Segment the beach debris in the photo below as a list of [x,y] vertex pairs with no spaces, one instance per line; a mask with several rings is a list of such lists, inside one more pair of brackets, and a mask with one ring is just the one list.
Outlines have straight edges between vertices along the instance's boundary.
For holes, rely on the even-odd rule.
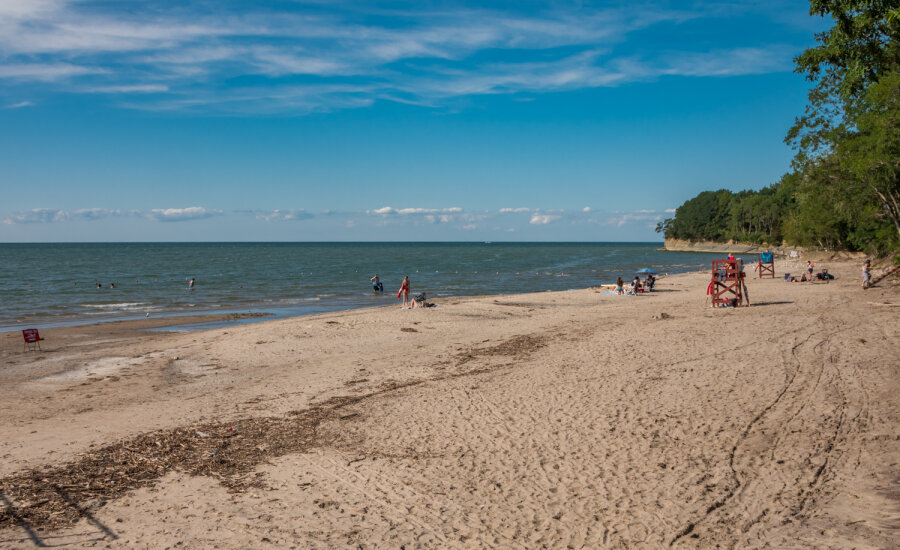
[[[83,517],[81,511],[121,497],[134,490],[152,486],[168,473],[178,471],[193,476],[207,476],[217,480],[231,493],[240,493],[264,483],[255,472],[259,465],[278,457],[309,452],[333,445],[337,436],[318,429],[322,423],[331,420],[350,420],[358,411],[350,408],[374,396],[425,383],[421,378],[407,381],[387,380],[369,394],[334,397],[305,409],[290,411],[285,416],[251,417],[239,419],[240,435],[236,434],[237,426],[225,423],[202,423],[138,434],[100,448],[93,448],[67,463],[23,470],[0,477],[0,492],[7,500],[7,505],[0,508],[0,530],[25,523],[36,529],[54,529],[71,525]],[[522,335],[485,349],[472,349],[456,357],[459,366],[480,356],[523,357],[545,346],[549,336]],[[199,438],[198,432],[209,436]]]
[[672,316],[664,312],[662,312],[657,315],[654,315],[652,318],[655,320],[663,320],[672,318]]
[[201,438],[208,438],[209,436],[210,435],[206,433],[201,431],[195,431],[195,435]]

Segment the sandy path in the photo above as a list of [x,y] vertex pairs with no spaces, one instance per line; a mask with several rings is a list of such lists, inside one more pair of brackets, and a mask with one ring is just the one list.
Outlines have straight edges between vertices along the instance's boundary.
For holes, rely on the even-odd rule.
[[[654,296],[612,297],[589,290],[447,301],[434,310],[402,311],[394,308],[334,314],[183,335],[164,335],[113,347],[136,361],[109,360],[111,349],[59,351],[69,367],[38,367],[15,355],[4,399],[1,455],[7,476],[28,464],[59,465],[99,446],[139,433],[205,421],[239,422],[249,416],[279,418],[336,396],[348,396],[316,425],[314,440],[306,452],[271,455],[249,475],[256,482],[230,491],[213,478],[163,470],[156,482],[105,503],[87,502],[72,528],[29,532],[21,525],[0,530],[0,546],[30,548],[40,543],[123,548],[197,547],[396,548],[896,548],[900,523],[900,367],[897,287],[858,291],[853,278],[815,286],[751,280],[754,307],[734,310],[703,308],[703,276],[690,274],[662,280]],[[122,367],[83,387],[74,364],[99,360]],[[97,384],[110,385],[116,396],[97,402]],[[60,423],[86,429],[61,430]]]

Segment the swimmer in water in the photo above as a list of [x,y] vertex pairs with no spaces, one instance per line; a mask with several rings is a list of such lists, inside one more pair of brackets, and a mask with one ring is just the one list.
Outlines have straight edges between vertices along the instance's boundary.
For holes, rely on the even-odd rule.
[[371,279],[370,277],[370,281],[373,285],[373,290],[376,292],[383,292],[383,284],[380,280],[379,275],[376,273]]
[[195,278],[191,278],[189,282],[189,287],[188,285],[189,290],[192,290],[194,288]]

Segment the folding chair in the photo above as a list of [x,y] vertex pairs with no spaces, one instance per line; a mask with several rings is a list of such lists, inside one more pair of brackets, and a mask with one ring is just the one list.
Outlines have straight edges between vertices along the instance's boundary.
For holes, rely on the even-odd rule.
[[44,339],[40,337],[38,329],[25,329],[22,331],[24,340],[24,347],[25,351],[32,351],[41,350],[40,341]]

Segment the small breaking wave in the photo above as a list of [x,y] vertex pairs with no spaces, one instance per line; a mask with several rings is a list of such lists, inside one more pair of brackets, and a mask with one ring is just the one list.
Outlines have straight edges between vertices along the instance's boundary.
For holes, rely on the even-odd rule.
[[125,311],[132,310],[137,310],[158,309],[158,306],[153,306],[146,302],[127,302],[125,303],[101,304],[82,304],[82,307],[106,310],[121,310]]

